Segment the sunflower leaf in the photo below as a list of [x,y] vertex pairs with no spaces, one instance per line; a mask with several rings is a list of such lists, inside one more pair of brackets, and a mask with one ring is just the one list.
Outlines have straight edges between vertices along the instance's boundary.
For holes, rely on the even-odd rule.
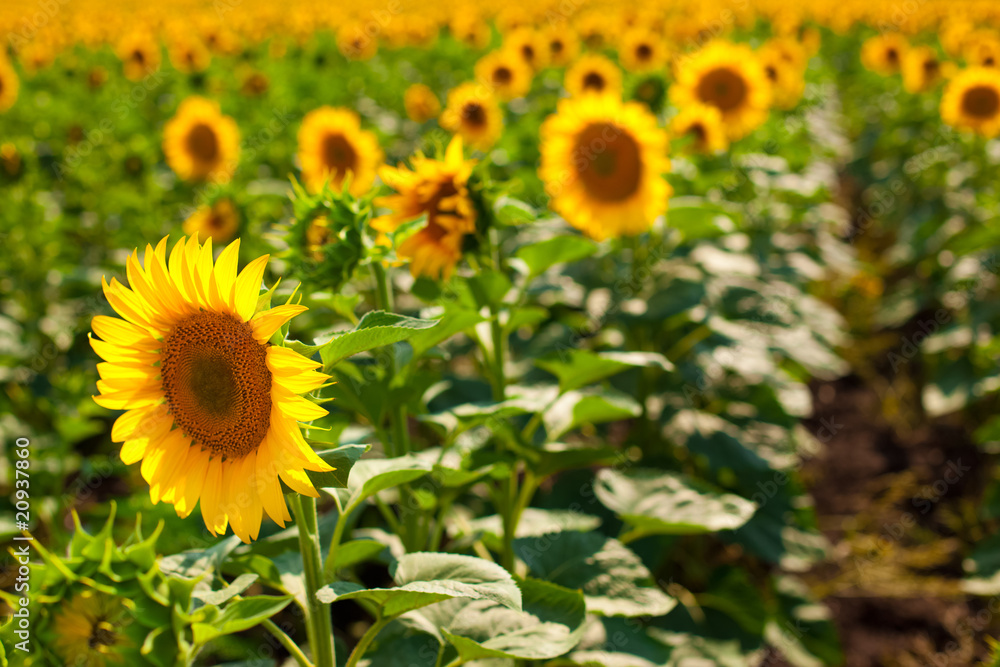
[[[318,456],[329,465],[333,466],[334,470],[323,472],[306,471],[315,488],[347,488],[349,475],[354,465],[370,447],[370,445],[348,444],[332,449],[317,452]],[[289,488],[285,493],[291,492]]]
[[525,262],[532,276],[539,275],[556,264],[571,262],[586,258],[594,254],[599,246],[593,241],[582,236],[563,235],[521,247],[515,252],[515,256]]
[[364,315],[355,329],[336,335],[325,343],[318,345],[306,345],[297,341],[287,341],[287,347],[307,357],[311,357],[318,351],[323,362],[323,371],[328,372],[339,362],[353,355],[407,340],[420,331],[432,328],[438,324],[440,320],[419,319],[382,311],[373,311]]

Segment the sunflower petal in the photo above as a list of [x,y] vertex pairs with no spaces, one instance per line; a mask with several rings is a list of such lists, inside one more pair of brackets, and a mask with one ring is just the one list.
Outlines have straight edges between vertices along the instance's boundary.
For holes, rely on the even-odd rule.
[[253,316],[259,295],[264,272],[270,255],[265,255],[256,259],[246,266],[236,280],[234,302],[237,315],[244,321],[249,322]]
[[250,321],[255,339],[259,342],[264,343],[287,322],[297,315],[309,309],[305,306],[294,304],[285,304],[255,314]]

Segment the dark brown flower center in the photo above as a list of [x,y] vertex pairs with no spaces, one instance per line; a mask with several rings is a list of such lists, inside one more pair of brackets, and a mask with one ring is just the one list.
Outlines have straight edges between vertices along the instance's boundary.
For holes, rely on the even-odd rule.
[[509,68],[502,66],[494,70],[493,75],[493,82],[502,85],[509,84],[513,77],[512,72]]
[[597,72],[591,71],[586,74],[583,79],[583,88],[586,90],[592,90],[598,92],[600,92],[604,90],[606,82],[603,76]]
[[574,160],[578,175],[589,195],[602,201],[617,202],[628,198],[638,190],[641,180],[642,166],[639,146],[633,137],[618,126],[607,123],[596,123],[587,126],[577,137]]
[[208,125],[203,123],[199,123],[192,127],[187,136],[187,147],[191,155],[198,161],[202,163],[211,164],[215,162],[219,155],[219,145],[218,138],[213,128]]
[[636,50],[636,54],[637,58],[641,61],[646,61],[650,59],[653,54],[653,50],[651,46],[647,44],[640,44]]
[[715,106],[723,111],[729,111],[739,107],[744,103],[748,93],[748,88],[742,76],[725,66],[712,70],[703,76],[697,87],[697,95],[702,102]]
[[328,134],[323,140],[322,150],[324,165],[331,171],[331,178],[335,185],[339,185],[348,171],[356,171],[358,158],[357,153],[351,143],[341,134]]
[[106,621],[99,621],[93,626],[91,635],[88,640],[88,647],[95,650],[101,646],[113,646],[116,642],[116,636],[114,630],[114,626]]
[[173,420],[194,443],[208,449],[212,454],[229,458],[240,458],[256,449],[268,431],[271,411],[271,374],[266,362],[266,347],[255,340],[250,325],[227,313],[201,312],[179,322],[165,339],[161,352],[161,369],[162,385]]
[[992,87],[982,85],[973,87],[966,91],[962,100],[962,108],[965,113],[976,118],[990,118],[996,115],[1000,107],[1000,96],[997,91]]
[[486,111],[480,103],[476,102],[469,102],[464,106],[461,114],[467,125],[478,130],[486,126],[487,120]]

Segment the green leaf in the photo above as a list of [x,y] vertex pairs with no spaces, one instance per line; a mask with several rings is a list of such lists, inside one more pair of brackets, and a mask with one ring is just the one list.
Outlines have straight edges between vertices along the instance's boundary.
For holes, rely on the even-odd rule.
[[344,543],[338,546],[334,555],[334,570],[345,569],[366,561],[372,560],[386,550],[386,546],[380,542],[370,539],[356,539]]
[[535,365],[553,374],[559,379],[560,389],[563,392],[574,390],[631,368],[642,367],[656,367],[666,371],[673,370],[673,365],[663,355],[649,352],[602,352],[596,353],[588,350],[573,349],[550,358],[535,360]]
[[641,406],[630,396],[619,391],[611,389],[592,388],[592,389],[570,391],[560,396],[545,413],[543,419],[549,439],[554,440],[583,424],[594,424],[638,417],[642,412]]
[[501,195],[493,204],[493,210],[496,221],[501,225],[515,225],[533,221],[537,216],[537,212],[529,205],[525,202],[506,195]]
[[352,507],[382,491],[417,479],[427,474],[432,468],[431,464],[413,455],[405,455],[390,459],[368,459],[360,461],[355,465],[348,483],[348,488],[350,495],[347,505]]
[[[347,444],[333,449],[317,452],[318,456],[325,462],[335,468],[331,471],[323,472],[306,471],[315,488],[347,488],[350,474],[354,466],[360,459],[362,455],[370,449],[370,445]],[[292,492],[288,488],[285,493]]]
[[576,261],[593,255],[598,250],[598,245],[593,241],[582,236],[567,236],[556,237],[521,247],[515,252],[515,256],[525,262],[529,269],[531,275],[538,275],[557,264]]
[[379,618],[389,618],[452,598],[465,598],[488,601],[492,604],[517,610],[521,608],[521,591],[505,569],[489,561],[469,556],[455,554],[418,552],[402,555],[395,564],[393,578],[399,587],[393,588],[366,589],[349,582],[335,582],[317,591],[317,596],[324,604],[346,599],[364,600],[377,607]]
[[458,333],[469,329],[486,319],[476,311],[463,309],[447,312],[440,320],[438,326],[416,332],[408,340],[413,352],[413,359],[418,359],[433,347],[447,340]]
[[510,658],[532,660],[546,660],[562,655],[579,644],[587,611],[582,593],[547,582],[528,578],[520,581],[523,603],[523,611],[503,607],[486,600],[458,600],[445,603],[419,612],[431,623],[441,628],[443,636],[454,646],[463,661],[497,658]]
[[327,372],[340,361],[356,354],[407,340],[419,331],[432,328],[438,324],[438,320],[419,319],[382,311],[373,311],[364,315],[354,330],[336,335],[324,344],[311,346],[295,341],[289,341],[288,347],[310,358],[318,351],[324,363],[324,372]]
[[608,465],[625,457],[620,450],[609,447],[584,447],[568,445],[563,443],[547,443],[537,451],[537,460],[528,463],[539,478],[544,478],[563,471],[598,465]]
[[739,496],[719,491],[702,482],[684,477],[678,473],[649,469],[637,469],[622,473],[603,468],[598,474],[594,490],[599,500],[610,509],[614,511],[640,535],[668,534],[673,535],[694,534],[736,529],[748,522],[756,508],[755,504]]
[[720,236],[735,228],[735,224],[725,209],[715,204],[710,203],[698,197],[679,197],[671,199],[667,215],[667,220],[669,227],[679,230],[686,242]]
[[219,636],[241,632],[256,626],[283,610],[292,600],[292,596],[266,596],[262,595],[236,601],[228,605],[220,616],[211,623],[197,623],[192,626],[195,644],[200,645]]
[[567,531],[514,540],[514,550],[535,576],[568,588],[581,590],[586,598],[587,612],[611,616],[657,616],[667,614],[676,604],[675,600],[650,584],[652,575],[637,555],[619,541],[596,532]]
[[259,576],[254,573],[247,573],[241,575],[226,587],[220,590],[214,591],[197,591],[193,592],[192,597],[200,600],[206,604],[211,605],[220,606],[230,600],[234,597],[243,593],[258,580]]
[[[599,517],[568,510],[553,510],[528,507],[523,510],[515,532],[515,538],[524,538],[535,537],[562,531],[591,531],[600,526],[601,521]],[[468,528],[461,533],[457,533],[455,537],[481,535],[489,546],[499,546],[503,533],[503,524],[501,515],[492,515],[474,519],[468,522]]]

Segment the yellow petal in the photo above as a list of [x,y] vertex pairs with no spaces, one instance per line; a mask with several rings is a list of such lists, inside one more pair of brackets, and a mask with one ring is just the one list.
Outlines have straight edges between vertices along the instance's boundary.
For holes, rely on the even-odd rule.
[[220,511],[220,501],[222,494],[222,468],[221,461],[217,456],[210,461],[207,469],[200,499],[202,516],[208,530],[214,535],[225,532],[228,521],[224,513]]
[[308,309],[304,306],[296,304],[288,304],[278,306],[256,314],[250,321],[255,339],[259,342],[264,343],[289,320]]
[[301,422],[309,422],[329,414],[326,410],[314,403],[283,388],[279,385],[272,385],[272,398],[273,404],[289,417]]
[[96,315],[91,322],[93,331],[104,341],[119,345],[128,346],[139,343],[150,343],[155,342],[146,329],[121,319],[102,315]]
[[269,259],[269,255],[265,255],[256,259],[244,268],[236,280],[234,305],[238,316],[244,321],[249,322],[254,314],[266,265]]
[[321,363],[307,358],[302,355],[287,348],[276,346],[269,346],[266,351],[268,368],[274,373],[282,373],[288,371],[308,371],[320,367]]
[[205,481],[210,459],[208,452],[202,450],[197,446],[193,446],[188,461],[188,469],[185,474],[185,484],[183,492],[174,508],[182,518],[187,517],[193,510],[200,498]]
[[273,374],[273,381],[293,393],[298,394],[307,393],[316,389],[323,385],[330,377],[326,375],[315,371],[303,371],[293,375],[287,374]]
[[218,290],[219,295],[223,303],[220,307],[230,311],[234,311],[233,295],[237,273],[238,255],[240,244],[240,239],[236,239],[223,250],[215,264],[214,277]]

